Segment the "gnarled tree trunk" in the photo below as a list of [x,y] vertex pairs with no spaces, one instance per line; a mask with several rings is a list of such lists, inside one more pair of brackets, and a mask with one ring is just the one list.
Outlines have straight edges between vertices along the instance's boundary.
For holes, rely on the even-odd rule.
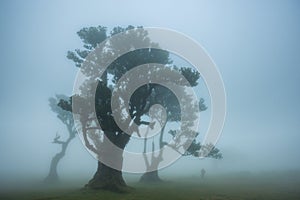
[[[163,160],[162,156],[163,150],[163,136],[165,128],[165,126],[164,125],[161,131],[159,143],[159,147],[161,148],[159,155],[155,156],[154,153],[154,142],[152,142],[152,155],[151,160],[148,160],[148,159],[145,155],[144,158],[147,169],[148,170],[157,169],[153,171],[148,171],[143,174],[140,179],[140,182],[151,183],[158,182],[162,182],[162,179],[159,177],[158,172],[158,167],[159,163]],[[144,153],[146,153],[147,143],[147,139],[145,139],[144,142]]]
[[[103,150],[101,156],[105,157],[107,163],[105,164],[98,160],[98,167],[96,172],[93,177],[85,186],[85,188],[94,189],[104,189],[109,190],[115,192],[126,192],[129,188],[126,184],[123,178],[121,169],[123,164],[123,151],[118,149],[118,151],[111,149],[111,145],[105,146],[110,143],[107,142],[108,138],[105,138],[102,144],[102,148]],[[112,136],[111,141],[121,149],[124,149],[129,140],[130,136],[125,133],[114,136],[111,132],[110,134],[106,132],[106,135]],[[113,166],[117,169],[115,169],[109,166]]]
[[53,143],[61,144],[62,147],[60,152],[55,155],[52,159],[51,161],[50,168],[49,172],[47,176],[44,180],[45,183],[55,183],[59,182],[59,177],[57,171],[57,167],[60,160],[65,156],[66,150],[70,142],[75,136],[74,133],[72,136],[70,133],[70,137],[64,142],[56,140],[55,139]]
[[119,171],[108,166],[107,166],[99,161],[98,162],[98,167],[96,172],[91,180],[85,186],[86,188],[95,189],[105,189],[117,192],[121,192],[124,191],[127,186],[124,180],[122,175],[122,171]]

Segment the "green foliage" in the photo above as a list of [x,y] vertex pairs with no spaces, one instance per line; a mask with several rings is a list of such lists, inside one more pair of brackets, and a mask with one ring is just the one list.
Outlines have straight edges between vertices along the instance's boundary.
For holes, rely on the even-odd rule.
[[[68,127],[71,128],[74,124],[72,113],[68,112],[69,110],[70,112],[71,102],[69,101],[69,97],[68,97],[64,95],[56,95],[54,99],[54,97],[49,98],[49,105],[51,109],[57,116],[61,121],[63,123]],[[62,107],[61,102],[65,103],[64,104]],[[71,131],[74,132],[75,135],[75,131]]]
[[95,27],[83,28],[79,31],[77,33],[81,40],[82,40],[84,49],[83,50],[77,49],[75,49],[75,52],[71,51],[67,51],[67,58],[73,61],[74,62],[76,67],[80,67],[84,60],[87,56],[97,45],[98,44],[104,41],[107,37],[107,29],[106,27],[98,26],[99,27]]
[[190,85],[194,87],[195,86],[197,86],[198,82],[196,81],[198,81],[200,77],[200,73],[196,70],[191,68],[186,67],[182,67],[181,69],[180,67],[180,71],[185,78],[189,81]]
[[[120,146],[125,147],[129,139],[123,131],[116,124],[112,115],[111,103],[112,90],[114,86],[125,73],[137,66],[149,63],[157,63],[167,65],[170,71],[176,71],[182,74],[188,81],[191,87],[197,86],[200,76],[199,72],[193,68],[172,66],[172,61],[169,56],[169,52],[154,48],[160,46],[151,42],[147,35],[147,31],[140,29],[130,34],[126,34],[126,31],[134,29],[134,26],[129,26],[125,28],[119,26],[112,29],[108,35],[107,28],[102,26],[92,27],[84,28],[77,32],[83,43],[83,49],[76,49],[67,53],[67,58],[73,61],[76,67],[80,67],[90,52],[94,50],[98,44],[102,42],[109,37],[119,33],[124,32],[122,43],[112,38],[110,44],[108,56],[112,54],[119,55],[108,67],[101,77],[93,77],[96,73],[94,68],[87,69],[83,72],[88,76],[99,80],[98,84],[90,86],[83,86],[87,88],[96,86],[95,105],[91,105],[84,97],[76,96],[71,97],[69,100],[61,99],[58,105],[64,110],[73,112],[81,115],[81,121],[88,126],[88,120],[89,116],[84,116],[87,110],[95,106],[97,119],[104,133],[114,143]],[[181,109],[178,101],[175,95],[167,88],[158,84],[149,83],[137,89],[131,97],[129,104],[129,114],[137,125],[150,123],[142,121],[142,117],[149,115],[149,108],[155,104],[160,104],[167,110],[167,121],[179,121],[181,117]],[[123,55],[119,56],[120,49],[129,48],[136,49],[137,44],[142,43],[154,47],[149,49],[139,49],[131,51]],[[198,152],[200,144],[194,141],[186,153],[193,156]],[[83,107],[72,110],[72,101],[80,101]],[[199,104],[199,110],[203,111],[207,109],[204,103],[204,99],[200,99]],[[176,77],[165,77],[166,81],[171,80],[176,80]],[[108,85],[108,73],[110,76],[112,85]],[[123,93],[127,92],[125,85]],[[177,84],[181,84],[179,79]],[[106,60],[105,55],[102,59]],[[144,79],[149,77],[140,77]],[[196,113],[190,113],[191,116]],[[213,156],[219,153],[217,151]],[[89,95],[87,90],[86,95]]]

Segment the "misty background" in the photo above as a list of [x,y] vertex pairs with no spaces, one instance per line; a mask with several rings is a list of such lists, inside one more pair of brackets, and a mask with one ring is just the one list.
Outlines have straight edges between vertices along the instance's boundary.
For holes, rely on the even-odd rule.
[[[51,143],[57,131],[62,137],[67,136],[67,130],[50,109],[47,99],[57,94],[71,95],[77,69],[72,62],[66,58],[67,51],[83,46],[76,32],[85,27],[103,25],[110,29],[116,26],[138,25],[169,28],[184,33],[198,42],[205,48],[220,70],[224,82],[227,95],[227,117],[222,134],[217,144],[223,155],[223,160],[203,159],[188,157],[182,158],[169,167],[163,170],[161,174],[191,175],[200,173],[201,168],[205,168],[209,174],[238,171],[248,171],[252,172],[280,170],[300,170],[299,142],[300,138],[300,89],[300,3],[296,1],[180,1],[123,1],[12,1],[0,1],[1,36],[0,41],[1,68],[0,77],[0,182],[31,178],[42,179],[47,175],[52,156],[62,147]],[[86,151],[79,138],[75,138],[68,148],[66,156],[59,162],[58,173],[62,179],[74,176],[89,179],[97,169],[96,160]]]

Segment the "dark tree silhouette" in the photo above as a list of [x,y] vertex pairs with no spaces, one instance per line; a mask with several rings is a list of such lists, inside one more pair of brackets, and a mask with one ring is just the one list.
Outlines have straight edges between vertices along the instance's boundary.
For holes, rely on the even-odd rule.
[[65,102],[70,104],[70,102],[67,102],[69,98],[67,96],[63,95],[56,95],[55,99],[54,97],[49,98],[49,105],[52,111],[57,114],[57,116],[60,120],[66,127],[67,128],[68,136],[66,140],[64,141],[60,140],[60,135],[56,134],[55,138],[54,138],[52,143],[57,144],[61,146],[61,150],[52,158],[48,175],[47,176],[44,181],[47,183],[56,183],[59,181],[59,177],[57,171],[57,167],[60,161],[65,155],[68,146],[71,141],[75,136],[76,135],[76,131],[74,127],[74,123],[72,113],[69,112],[61,108],[58,104],[60,100],[64,100]]
[[[119,55],[119,50],[123,48],[129,48],[126,41],[131,41],[130,48],[135,49],[135,43],[141,43],[146,44],[154,48],[135,50],[120,56],[110,64],[101,77],[95,77],[97,67],[84,68],[83,73],[92,80],[98,80],[97,84],[91,84],[87,81],[82,87],[81,94],[72,96],[69,101],[62,99],[58,105],[65,110],[72,112],[79,116],[84,141],[87,148],[98,155],[101,151],[103,156],[107,156],[119,164],[119,169],[122,169],[123,157],[122,152],[105,154],[108,150],[102,147],[106,141],[100,141],[95,131],[101,130],[106,137],[104,137],[115,145],[124,150],[130,139],[130,135],[126,134],[115,122],[112,114],[111,100],[113,87],[124,74],[135,67],[143,64],[156,63],[167,65],[170,71],[176,71],[184,76],[192,87],[196,85],[199,76],[198,72],[189,68],[180,68],[173,66],[167,51],[157,49],[158,45],[151,42],[147,35],[147,31],[143,29],[139,29],[129,35],[123,34],[125,45],[121,44],[117,41],[111,40],[109,52],[106,57],[114,54]],[[152,105],[156,104],[160,104],[166,108],[170,121],[173,117],[175,121],[181,115],[180,111],[179,104],[174,95],[164,87],[158,84],[148,83],[138,88],[131,97],[129,103],[129,114],[132,120],[138,125],[151,125],[150,122],[141,119],[145,116],[149,116],[149,110]],[[99,26],[95,27],[83,28],[77,33],[83,43],[84,50],[77,49],[73,52],[69,51],[66,57],[74,62],[76,67],[80,67],[90,52],[94,50],[96,46],[107,38],[119,33],[134,29],[133,25],[126,28],[116,27],[108,34],[105,27]],[[122,191],[127,186],[120,171],[112,168],[99,161],[96,173],[86,186],[87,188],[98,189],[107,189],[115,191]],[[95,107],[96,113],[96,118],[91,118],[86,112],[93,106]],[[94,90],[90,88],[96,89],[95,100],[94,105],[89,100],[91,96],[90,91]],[[72,101],[82,102],[81,107],[72,109]],[[127,93],[126,82],[119,88],[121,92]],[[174,77],[165,77],[165,80],[170,82],[174,80]],[[97,120],[101,127],[94,127],[94,120]],[[140,79],[147,79],[149,75],[145,75]],[[156,68],[156,73],[161,69]],[[118,105],[122,106],[121,100]],[[94,143],[90,142],[91,137]],[[102,59],[106,60],[104,55]],[[185,92],[183,88],[181,93]],[[178,79],[179,84],[182,84]]]
[[[108,70],[99,78],[101,79],[97,85],[96,104],[97,119],[105,135],[111,142],[119,147],[119,148],[124,149],[130,138],[130,136],[122,131],[116,124],[111,114],[112,114],[110,102],[111,100],[111,90],[108,85],[107,78],[107,73],[110,73],[113,77],[112,82],[116,83],[122,75],[132,68],[139,65],[149,63],[155,63],[166,64],[170,63],[168,52],[155,49],[141,49],[126,54],[120,57],[110,65]],[[94,50],[98,43],[104,41],[107,37],[107,28],[99,26],[95,27],[83,28],[77,33],[83,42],[84,50],[76,49],[75,52],[68,51],[67,58],[73,60],[76,66],[80,67],[89,53]],[[105,165],[99,161],[97,170],[94,176],[85,187],[96,189],[101,188],[119,191],[127,185],[126,184],[122,176],[122,172]],[[149,84],[140,88],[136,95],[131,99],[130,106],[130,113],[136,124],[146,124],[148,123],[141,120],[141,117],[147,113],[150,106],[146,106],[147,100],[154,86]],[[88,140],[87,133],[90,129],[97,129],[89,127],[90,121],[80,110],[85,110],[89,108],[82,108],[78,110],[72,110],[67,101],[61,100],[59,104],[63,109],[79,114],[82,124],[82,129],[86,145],[92,152],[97,152],[97,148],[90,144]],[[150,43],[149,42],[146,31],[138,32],[136,36],[138,42]],[[135,28],[133,26],[129,26],[126,28],[116,27],[110,32],[110,36]],[[81,97],[77,96],[73,96],[70,101],[86,101]],[[120,166],[122,163],[122,155],[113,155],[114,159],[120,161]],[[95,74],[92,70],[85,73],[91,76]],[[119,46],[112,49],[119,49],[123,47]]]

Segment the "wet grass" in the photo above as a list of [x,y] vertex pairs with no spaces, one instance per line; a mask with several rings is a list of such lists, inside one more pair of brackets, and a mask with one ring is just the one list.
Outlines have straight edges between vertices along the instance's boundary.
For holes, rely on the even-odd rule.
[[26,190],[15,192],[11,190],[9,191],[3,191],[0,195],[0,200],[21,200],[25,199],[36,200],[103,200],[117,199],[120,200],[138,200],[142,199],[157,200],[163,199],[164,200],[177,200],[181,199],[202,200],[208,200],[251,199],[300,199],[300,176],[298,172],[294,173],[263,173],[259,174],[239,173],[207,177],[203,180],[196,176],[177,178],[168,178],[171,180],[156,184],[142,184],[135,182],[129,182],[128,184],[134,188],[129,190],[127,193],[117,193],[101,190],[85,190],[78,187],[70,188],[54,188],[31,190]]

